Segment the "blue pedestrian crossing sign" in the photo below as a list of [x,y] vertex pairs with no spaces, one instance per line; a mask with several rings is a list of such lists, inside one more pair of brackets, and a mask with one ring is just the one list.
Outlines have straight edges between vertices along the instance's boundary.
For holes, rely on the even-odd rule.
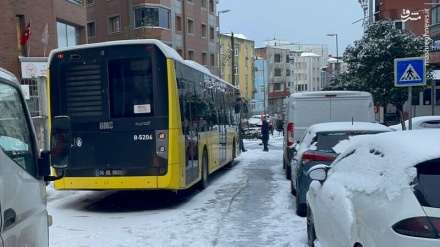
[[414,57],[410,58],[403,58],[394,60],[394,69],[395,85],[396,87],[415,86],[419,86],[426,85],[426,72],[425,59],[421,57]]

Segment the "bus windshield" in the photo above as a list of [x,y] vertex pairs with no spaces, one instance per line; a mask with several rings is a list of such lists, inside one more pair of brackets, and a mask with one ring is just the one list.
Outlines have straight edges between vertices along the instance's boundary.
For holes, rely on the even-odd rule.
[[137,58],[114,59],[108,61],[110,92],[110,110],[111,118],[137,117],[142,116],[154,115],[153,108],[153,76],[150,56]]

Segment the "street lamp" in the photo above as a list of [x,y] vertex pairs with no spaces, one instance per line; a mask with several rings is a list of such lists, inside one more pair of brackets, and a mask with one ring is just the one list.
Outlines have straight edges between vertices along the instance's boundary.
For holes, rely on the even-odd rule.
[[219,77],[222,78],[222,70],[223,65],[221,63],[220,51],[221,51],[220,35],[220,14],[222,13],[226,13],[230,11],[229,9],[225,9],[225,10],[218,11],[218,30],[217,34],[218,42],[218,59],[219,73]]
[[[335,69],[337,73],[339,69],[338,52],[338,34],[327,34],[327,36],[335,36],[336,40],[336,56],[337,62],[336,60],[336,65]],[[338,69],[336,68],[337,66],[338,68]]]
[[232,11],[228,9],[226,9],[224,10],[218,11],[218,33],[220,33],[220,14],[222,13],[226,13]]

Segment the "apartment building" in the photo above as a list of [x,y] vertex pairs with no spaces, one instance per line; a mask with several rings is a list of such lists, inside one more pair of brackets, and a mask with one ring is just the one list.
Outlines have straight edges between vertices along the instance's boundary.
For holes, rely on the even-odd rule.
[[268,85],[267,85],[269,73],[268,72],[268,61],[265,59],[256,57],[254,62],[255,64],[255,91],[254,98],[248,102],[250,102],[251,110],[253,114],[259,114],[262,112],[269,113],[267,112],[268,102]]
[[256,57],[261,58],[267,60],[268,65],[267,67],[268,79],[267,83],[268,97],[268,105],[267,109],[269,114],[278,113],[284,111],[286,100],[291,93],[289,86],[291,84],[293,71],[292,65],[290,62],[290,50],[287,48],[275,46],[265,46],[267,47],[256,48],[255,53]]
[[[427,64],[433,68],[434,82],[418,95],[415,95],[416,99],[412,103],[412,116],[440,115],[440,25],[440,0],[421,0],[417,1],[409,0],[375,0],[373,6],[375,6],[375,17],[370,21],[383,20],[394,20],[396,28],[408,30],[419,36],[423,37],[425,41],[425,49],[424,56]],[[386,114],[395,114],[395,108],[388,106]],[[404,111],[409,112],[410,107],[407,102],[404,106]]]
[[220,69],[219,74],[221,78],[237,86],[242,92],[244,97],[249,100],[254,97],[255,89],[253,56],[254,58],[254,48],[255,44],[253,40],[249,40],[242,34],[234,34],[219,34],[219,67]]
[[136,39],[152,38],[161,40],[172,47],[185,59],[196,61],[209,69],[213,74],[217,74],[217,34],[216,30],[217,24],[216,6],[217,0],[109,0],[105,1],[97,0],[86,0],[87,18],[87,35],[89,43],[93,43],[113,40]]

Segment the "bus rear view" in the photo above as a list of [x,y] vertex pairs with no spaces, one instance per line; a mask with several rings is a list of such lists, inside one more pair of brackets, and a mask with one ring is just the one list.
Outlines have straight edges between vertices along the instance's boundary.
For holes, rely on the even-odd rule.
[[62,179],[55,182],[55,189],[74,190],[182,190],[197,185],[201,190],[208,186],[208,176],[226,165],[233,166],[235,157],[240,154],[237,148],[239,138],[238,127],[240,116],[239,98],[241,94],[238,88],[212,74],[207,68],[192,61],[185,60],[170,46],[158,40],[143,39],[105,42],[58,49],[53,50],[49,57],[48,79],[49,91],[49,109],[50,119],[59,116],[69,116],[72,134],[70,164]]
[[[104,46],[91,44],[73,48],[58,49],[52,52],[49,61],[50,91],[50,116],[69,115],[72,121],[73,142],[70,168],[66,171],[65,178],[55,183],[56,189],[140,189],[159,188],[158,177],[168,176],[168,157],[167,153],[169,133],[167,67],[165,55],[153,44],[113,45]],[[168,184],[164,186],[177,187],[179,186]]]

